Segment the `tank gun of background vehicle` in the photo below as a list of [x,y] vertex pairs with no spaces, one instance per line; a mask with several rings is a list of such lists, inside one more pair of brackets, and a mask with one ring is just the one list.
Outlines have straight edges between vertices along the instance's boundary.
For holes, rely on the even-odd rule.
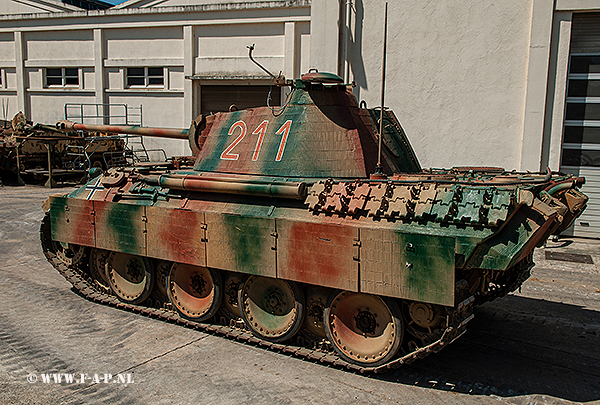
[[148,136],[159,137],[173,139],[187,139],[188,135],[189,129],[160,128],[136,126],[116,125],[88,124],[75,123],[67,120],[61,120],[56,123],[56,130],[68,133],[78,131],[97,132],[101,132],[117,134],[126,134]]
[[99,132],[107,134],[120,135],[146,136],[171,139],[188,140],[191,151],[194,156],[179,156],[171,158],[173,164],[176,168],[186,166],[190,166],[193,162],[201,146],[198,137],[201,131],[206,126],[206,119],[200,114],[192,123],[189,129],[171,128],[145,127],[139,126],[115,125],[89,124],[76,123],[66,120],[58,121],[53,129],[64,133],[76,133],[81,131],[88,132]]

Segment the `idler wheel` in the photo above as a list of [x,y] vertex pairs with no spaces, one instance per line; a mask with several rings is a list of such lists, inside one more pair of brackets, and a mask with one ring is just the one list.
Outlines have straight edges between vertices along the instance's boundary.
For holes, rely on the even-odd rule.
[[63,263],[69,267],[73,267],[81,262],[84,256],[85,252],[85,248],[82,246],[64,242],[54,241],[52,243],[57,258]]
[[348,362],[367,367],[374,367],[387,363],[396,355],[403,338],[404,329],[400,310],[393,299],[360,293],[346,292],[335,292],[330,298],[324,316],[326,334],[338,355]]
[[241,318],[241,314],[238,302],[239,291],[245,280],[245,275],[233,272],[227,272],[224,278],[223,289],[223,300],[221,304],[220,310],[223,315],[230,319],[237,319]]
[[243,320],[252,333],[259,337],[272,342],[282,342],[294,336],[302,324],[304,316],[304,296],[295,283],[279,279],[262,277],[253,275],[247,279],[240,290],[238,300]]
[[112,290],[119,299],[125,302],[135,304],[143,302],[150,294],[153,288],[154,280],[152,269],[150,263],[147,258],[118,252],[111,252],[107,259],[105,269],[107,279]]
[[221,302],[222,294],[221,278],[218,271],[210,268],[178,263],[174,263],[167,278],[167,292],[170,302],[181,316],[192,321],[201,322],[206,320],[212,317],[218,309]]
[[110,290],[110,286],[107,278],[105,269],[107,260],[110,253],[109,251],[100,249],[92,248],[90,253],[89,262],[90,273],[94,281],[101,289],[106,291]]
[[324,323],[324,312],[330,295],[331,295],[330,291],[326,288],[314,286],[310,286],[306,292],[306,312],[303,324],[303,328],[301,330],[301,334],[310,340],[316,340],[327,339]]

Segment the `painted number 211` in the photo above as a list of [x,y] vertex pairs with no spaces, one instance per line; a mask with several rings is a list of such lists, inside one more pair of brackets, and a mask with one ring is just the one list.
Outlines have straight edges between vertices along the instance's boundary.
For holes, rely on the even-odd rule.
[[[247,124],[241,120],[234,123],[230,128],[227,135],[233,135],[239,127],[240,133],[235,139],[223,152],[220,157],[222,160],[238,160],[240,154],[232,153],[233,149],[243,140],[247,132]],[[292,123],[292,120],[288,120],[274,133],[277,135],[282,135],[275,161],[281,161]],[[258,160],[263,141],[269,122],[268,120],[264,120],[252,133],[252,135],[258,135],[257,142],[252,157],[252,161]]]

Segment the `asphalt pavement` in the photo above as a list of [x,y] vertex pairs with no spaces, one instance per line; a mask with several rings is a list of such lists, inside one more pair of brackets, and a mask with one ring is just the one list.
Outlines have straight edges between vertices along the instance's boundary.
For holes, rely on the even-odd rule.
[[[477,308],[466,335],[439,353],[385,375],[363,376],[295,358],[87,301],[72,290],[70,285],[46,261],[39,244],[39,223],[43,215],[41,204],[48,195],[72,189],[50,190],[37,186],[0,187],[0,404],[76,404],[99,403],[122,404],[469,404],[496,403],[531,404],[600,403],[600,242],[596,240],[562,238],[536,251],[534,272],[519,291]],[[64,375],[73,376],[73,382],[65,381]]]

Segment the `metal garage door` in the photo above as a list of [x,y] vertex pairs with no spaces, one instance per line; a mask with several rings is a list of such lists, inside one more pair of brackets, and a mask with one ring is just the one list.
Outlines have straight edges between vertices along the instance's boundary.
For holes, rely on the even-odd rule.
[[586,13],[573,15],[569,68],[567,85],[566,108],[563,135],[561,166],[561,171],[586,177],[586,183],[581,190],[590,197],[589,206],[582,216],[577,220],[573,228],[565,232],[576,236],[600,238],[600,13]]
[[270,94],[270,99],[269,106],[280,106],[280,88],[276,86],[262,85],[215,85],[201,84],[200,89],[201,94],[200,99],[201,114],[206,114],[229,111],[231,105],[235,105],[239,110],[243,109],[267,105],[267,99]]

